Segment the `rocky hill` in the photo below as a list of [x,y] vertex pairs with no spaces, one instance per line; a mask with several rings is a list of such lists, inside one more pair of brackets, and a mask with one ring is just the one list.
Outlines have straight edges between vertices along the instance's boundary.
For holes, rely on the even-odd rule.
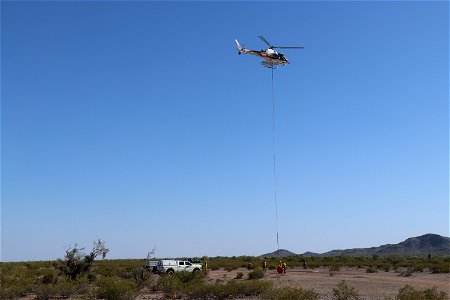
[[265,253],[267,254],[260,255],[260,257],[270,257],[274,256],[279,257],[287,257],[296,255],[298,255],[288,250],[282,249],[269,253]]
[[[404,241],[397,244],[389,244],[368,248],[357,248],[341,250],[333,250],[322,254],[310,252],[306,252],[300,255],[307,256],[338,256],[342,255],[355,256],[370,256],[375,255],[384,256],[394,254],[413,256],[425,256],[429,254],[434,255],[450,255],[450,238],[434,234],[426,234],[421,236],[409,238]],[[280,249],[280,254],[276,251],[262,255],[266,257],[273,256],[280,256],[284,257],[291,256],[296,254],[290,251]]]
[[450,238],[434,234],[427,234],[417,237],[408,238],[404,241],[397,244],[389,244],[368,248],[358,248],[342,250],[334,250],[321,254],[321,256],[327,256],[348,255],[352,256],[375,255],[385,256],[393,254],[425,256],[429,253],[436,255],[450,255]]

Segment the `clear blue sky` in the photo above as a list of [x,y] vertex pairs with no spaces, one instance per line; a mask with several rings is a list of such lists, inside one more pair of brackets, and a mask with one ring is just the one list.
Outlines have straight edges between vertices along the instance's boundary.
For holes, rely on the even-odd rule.
[[257,255],[276,250],[274,187],[272,168],[272,107],[270,70],[260,66],[260,58],[236,54],[234,37],[250,49],[261,50],[265,45],[256,37],[261,34],[274,44],[305,45],[305,50],[282,50],[292,64],[275,71],[277,179],[280,247],[297,253],[397,243],[409,237],[432,233],[449,236],[449,2],[137,2],[1,2],[1,157],[1,261],[61,259],[68,246],[77,243],[89,249],[96,238],[105,240],[112,258],[142,258],[156,245],[158,257]]

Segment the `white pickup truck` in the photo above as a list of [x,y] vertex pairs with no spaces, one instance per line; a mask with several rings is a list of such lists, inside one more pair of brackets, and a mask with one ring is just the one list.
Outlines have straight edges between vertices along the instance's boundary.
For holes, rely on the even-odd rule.
[[168,273],[166,274],[171,275],[175,272],[185,271],[190,272],[194,272],[202,270],[203,266],[201,264],[193,263],[192,263],[188,261],[174,260],[162,260],[158,261],[157,269],[159,273]]

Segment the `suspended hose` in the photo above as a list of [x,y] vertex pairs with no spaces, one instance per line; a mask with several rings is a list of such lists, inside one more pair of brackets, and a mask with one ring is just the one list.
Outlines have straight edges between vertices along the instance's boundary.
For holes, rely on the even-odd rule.
[[277,186],[276,165],[275,143],[275,106],[274,85],[274,69],[272,66],[271,70],[272,92],[272,130],[273,152],[273,163],[274,185],[274,192],[275,210],[276,232],[277,250],[277,254],[279,251],[279,243],[278,222],[278,215],[277,194]]

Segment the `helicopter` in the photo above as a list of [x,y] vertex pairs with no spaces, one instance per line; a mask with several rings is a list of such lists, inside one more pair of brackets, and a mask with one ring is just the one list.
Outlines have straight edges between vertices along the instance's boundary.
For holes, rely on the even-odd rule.
[[265,60],[261,64],[265,67],[272,68],[276,68],[279,66],[283,66],[290,63],[289,62],[286,57],[281,53],[274,50],[275,48],[292,49],[303,49],[303,46],[274,46],[269,43],[263,36],[257,36],[270,47],[269,48],[260,50],[261,51],[247,49],[241,46],[236,38],[235,40],[239,54],[251,54],[262,58]]

